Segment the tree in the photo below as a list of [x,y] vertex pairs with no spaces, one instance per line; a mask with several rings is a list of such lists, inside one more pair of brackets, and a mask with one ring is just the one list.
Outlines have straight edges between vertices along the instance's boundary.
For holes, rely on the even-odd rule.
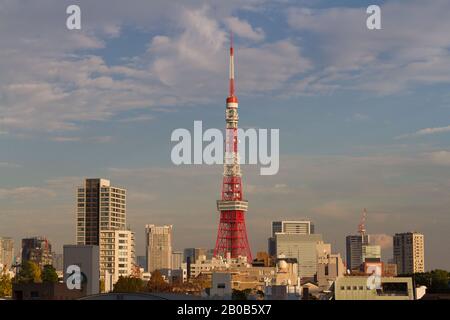
[[450,280],[450,273],[444,270],[435,269],[430,272],[418,273],[412,275],[414,279],[416,286],[420,286],[423,285],[427,287],[427,292],[433,293],[437,293],[450,292],[449,284]]
[[10,297],[12,294],[12,283],[11,278],[5,266],[0,275],[0,297]]
[[160,271],[156,270],[152,272],[151,277],[147,284],[147,288],[148,292],[170,292],[172,288],[171,287],[164,279]]
[[126,277],[120,276],[117,282],[115,283],[113,291],[114,292],[118,293],[118,292],[122,293],[127,292],[127,293],[134,292],[140,292],[144,291],[145,285],[144,287],[144,283],[140,278],[132,277]]
[[42,276],[42,280],[43,282],[52,283],[57,283],[58,281],[58,276],[56,272],[56,269],[51,265],[45,265],[43,269]]
[[232,300],[246,300],[248,299],[248,295],[251,293],[251,289],[240,290],[234,289],[232,291]]
[[20,271],[17,276],[16,279],[19,283],[37,283],[41,282],[41,271],[39,267],[35,262],[26,260],[28,261],[23,262],[21,266]]

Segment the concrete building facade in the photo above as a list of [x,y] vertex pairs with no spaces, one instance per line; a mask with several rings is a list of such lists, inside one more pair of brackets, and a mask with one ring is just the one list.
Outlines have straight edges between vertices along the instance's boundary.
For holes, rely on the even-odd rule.
[[112,287],[117,281],[120,276],[130,276],[135,266],[135,244],[134,233],[128,230],[105,230],[100,232],[100,277],[105,280],[105,289],[108,291],[112,290]]
[[12,265],[15,263],[14,258],[14,241],[12,238],[8,237],[0,237],[0,263],[8,269],[11,269]]
[[276,251],[278,256],[282,255],[288,258],[293,258],[297,259],[299,276],[302,277],[314,277],[317,272],[318,251],[317,245],[323,244],[321,234],[301,234],[275,233]]
[[95,245],[64,245],[63,249],[64,271],[64,284],[66,284],[68,279],[73,273],[68,273],[68,268],[71,266],[78,266],[81,272],[82,278],[82,286],[85,290],[86,295],[99,294],[99,281],[100,277],[99,262],[99,247]]
[[424,243],[424,235],[420,233],[414,232],[409,232],[407,233],[399,233],[395,234],[393,241],[393,251],[394,261],[397,266],[397,271],[399,275],[406,274],[411,274],[416,273],[425,272]]
[[147,268],[148,272],[153,272],[154,270],[165,269],[172,269],[172,225],[158,226],[151,224],[145,226],[146,234],[146,246]]

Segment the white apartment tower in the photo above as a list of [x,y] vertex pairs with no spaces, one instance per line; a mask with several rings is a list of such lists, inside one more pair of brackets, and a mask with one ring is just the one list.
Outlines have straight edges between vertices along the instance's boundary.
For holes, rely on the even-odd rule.
[[146,226],[146,246],[147,268],[147,272],[153,272],[154,270],[167,269],[172,269],[172,225],[157,226],[150,224]]
[[406,233],[399,233],[395,234],[393,241],[393,249],[394,261],[397,266],[397,270],[398,274],[411,274],[416,273],[425,272],[424,257],[424,235],[420,233],[414,232],[410,232]]
[[128,276],[132,274],[135,263],[135,244],[134,233],[128,230],[105,230],[100,232],[100,275],[103,280],[105,278],[105,288],[112,290],[106,284],[109,283],[113,284],[118,281],[119,276]]

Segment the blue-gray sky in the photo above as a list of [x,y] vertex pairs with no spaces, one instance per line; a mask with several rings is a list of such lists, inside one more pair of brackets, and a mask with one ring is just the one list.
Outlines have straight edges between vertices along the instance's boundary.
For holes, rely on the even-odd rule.
[[[368,209],[367,229],[383,247],[383,256],[388,259],[392,254],[391,234],[417,230],[426,234],[426,268],[450,268],[449,242],[450,174],[450,4],[447,0],[419,1],[265,1],[172,1],[146,0],[118,1],[0,0],[0,235],[19,238],[35,235],[46,235],[60,252],[62,244],[74,242],[75,227],[75,188],[86,177],[103,177],[128,189],[128,222],[137,235],[138,253],[143,254],[144,223],[173,223],[176,249],[191,246],[213,247],[218,220],[215,203],[220,194],[222,168],[218,166],[173,166],[170,160],[170,134],[174,128],[193,128],[193,120],[202,120],[204,128],[224,127],[224,104],[227,91],[227,50],[230,28],[235,34],[237,91],[240,101],[240,125],[244,127],[280,128],[280,174],[273,176],[259,176],[259,167],[243,166],[245,194],[250,203],[247,222],[253,251],[266,249],[266,239],[270,233],[270,221],[276,219],[309,217],[337,252],[344,254],[345,235],[355,233],[363,207]],[[66,30],[66,6],[79,4],[82,12],[82,31]],[[381,5],[382,30],[367,30],[365,8],[370,4]]]

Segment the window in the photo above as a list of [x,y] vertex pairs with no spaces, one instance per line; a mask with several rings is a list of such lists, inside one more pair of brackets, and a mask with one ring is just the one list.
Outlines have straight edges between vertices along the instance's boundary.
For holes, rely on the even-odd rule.
[[351,290],[351,286],[347,286],[347,290]]

